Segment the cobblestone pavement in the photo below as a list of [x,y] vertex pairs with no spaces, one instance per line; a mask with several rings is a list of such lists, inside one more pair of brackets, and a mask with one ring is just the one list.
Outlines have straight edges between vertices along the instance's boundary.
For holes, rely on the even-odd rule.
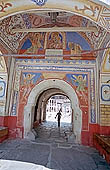
[[72,132],[72,128],[70,123],[66,123],[62,122],[61,125],[60,129],[59,127],[58,129],[57,122],[48,122],[50,121],[42,123],[39,127],[35,129],[37,137],[36,135],[37,140],[41,139],[40,140],[40,141],[43,140],[43,141],[52,142],[58,142],[56,141],[62,142],[66,142],[68,141],[70,143],[75,143],[75,137]]
[[[110,167],[106,162],[98,153],[98,151],[93,148],[76,144],[76,143],[69,141],[66,140],[64,136],[61,136],[62,132],[63,132],[63,128],[62,128],[60,136],[59,135],[59,131],[56,127],[56,131],[55,129],[55,125],[51,132],[53,132],[52,134],[46,137],[45,133],[49,134],[48,129],[46,124],[43,124],[39,129],[39,133],[37,137],[34,141],[24,139],[8,140],[0,144],[0,158],[2,159],[11,160],[15,160],[34,163],[37,164],[42,165],[51,169],[62,170],[110,170]],[[44,134],[44,130],[42,134],[41,133],[44,127],[45,132]],[[66,130],[67,133],[68,126]]]

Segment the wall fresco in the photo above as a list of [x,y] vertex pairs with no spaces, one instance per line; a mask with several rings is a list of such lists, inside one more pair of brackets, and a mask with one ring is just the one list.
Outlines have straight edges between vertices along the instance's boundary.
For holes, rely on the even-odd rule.
[[47,43],[47,49],[63,49],[63,37],[61,33],[55,32],[50,33],[48,35],[48,37],[47,40],[48,38]]
[[45,36],[44,35],[46,34],[42,33],[30,33],[27,38],[23,45],[22,46],[19,52],[20,54],[25,53],[32,53],[37,54],[38,52],[38,50],[40,50],[44,48],[44,44]]
[[84,5],[80,3],[80,1],[76,3],[74,7],[75,11],[80,14],[88,16],[92,19],[95,20],[99,19],[98,18],[99,13],[101,9],[101,6],[94,3],[88,1],[88,3],[87,1],[85,5]]
[[[105,38],[107,34],[107,32],[103,29],[105,28],[100,27],[95,24],[94,26],[98,28],[96,29],[99,31],[95,32],[86,32],[85,35],[90,39],[88,40],[92,40],[90,41],[92,46],[96,49],[102,48],[101,47],[102,43],[107,44],[105,43],[104,42]],[[92,24],[90,21],[89,26],[93,26],[93,22]]]
[[[53,65],[50,66],[50,65],[43,66],[42,64],[47,63],[48,60],[35,60],[37,61],[35,65],[35,61],[27,59],[23,60],[24,59],[21,60],[17,59],[17,68],[23,72],[20,80],[19,80],[21,85],[20,88],[20,97],[19,104],[21,105],[25,105],[27,101],[28,96],[32,88],[38,83],[44,79],[53,78],[57,77],[59,79],[63,79],[73,86],[74,90],[75,89],[80,101],[80,106],[83,111],[84,117],[83,117],[86,123],[85,124],[83,127],[84,131],[88,129],[88,123],[90,119],[90,122],[95,123],[96,121],[96,117],[95,98],[95,88],[94,84],[95,79],[93,77],[95,76],[94,73],[93,69],[95,65],[94,66],[95,63],[93,61],[93,68],[85,68],[83,65],[83,68],[78,68],[79,64],[73,67],[73,61],[69,63],[69,67],[65,66],[62,67],[61,64],[66,61],[61,61],[63,62],[58,61],[57,64],[59,62],[59,66]],[[82,60],[82,64],[84,62],[84,63],[88,61],[83,61]],[[52,64],[52,60],[50,60],[51,65]],[[81,62],[77,61],[77,63],[79,63],[81,64]],[[88,102],[89,100],[90,97],[90,103]],[[92,115],[89,117],[90,113]],[[92,60],[90,63],[92,64]],[[17,111],[18,109],[16,105]],[[72,73],[68,73],[70,72],[72,72]],[[54,59],[53,62],[54,64]],[[66,70],[66,74],[65,72]],[[53,73],[54,71],[54,75]],[[29,74],[29,78],[28,76]]]
[[9,17],[5,19],[0,21],[0,38],[6,45],[7,43],[7,48],[11,49],[11,51],[16,52],[17,52],[17,50],[19,46],[19,44],[22,39],[27,33],[13,33],[12,30],[13,28],[17,28],[19,27],[24,28],[25,26],[23,22],[23,19],[21,15],[14,15],[16,16]]
[[44,79],[43,78],[43,77],[41,73],[26,72],[25,72],[23,73],[22,74],[21,82],[20,91],[20,98],[19,103],[26,104],[27,100],[28,97],[30,92],[35,85],[36,84]]
[[50,33],[37,33],[35,34],[31,33],[27,36],[25,37],[28,37],[24,39],[25,41],[21,47],[21,49],[19,51],[20,54],[24,53],[25,54],[41,54],[46,52],[43,52],[43,49],[60,49],[70,51],[71,54],[77,54],[87,50],[91,50],[91,48],[89,44],[80,34],[72,32],[61,33],[59,32],[54,32]]
[[87,74],[83,73],[79,73],[81,74],[66,74],[66,81],[70,83],[71,83],[77,94],[79,99],[80,107],[83,113],[83,122],[84,122],[82,126],[82,130],[88,130],[88,121],[90,112],[89,110],[90,106],[89,101],[89,89],[90,89],[88,81],[88,74],[86,73]]
[[91,50],[91,48],[88,42],[79,34],[75,32],[66,32],[66,49],[69,50],[71,49],[72,50],[73,48],[74,52],[76,50],[74,50],[77,45],[79,45],[79,49],[77,46],[76,51],[75,53],[81,52],[83,50]]
[[[0,37],[1,41],[5,43],[9,49],[15,53],[15,52],[19,52],[21,49],[20,53],[26,52],[26,51],[30,53],[34,50],[33,54],[34,53],[38,51],[38,49],[46,48],[46,46],[48,46],[48,41],[52,42],[50,32],[49,34],[49,38],[47,34],[46,33],[46,38],[44,34],[37,33],[31,33],[13,32],[12,29],[21,28],[28,28],[26,29],[33,28],[47,27],[52,27],[57,26],[52,23],[47,11],[47,13],[43,14],[39,13],[38,15],[28,13],[22,14],[18,14],[14,16],[11,16],[7,18],[0,21],[0,26],[1,32]],[[66,47],[66,38],[69,44],[69,40],[70,38],[70,43],[73,42],[72,44],[75,43],[75,45],[80,45],[82,49],[83,50],[87,50],[93,48],[99,48],[105,36],[106,32],[106,31],[94,23],[89,21],[89,20],[82,17],[67,13],[62,13],[58,15],[57,22],[56,22],[58,27],[65,27],[70,26],[79,27],[83,26],[84,27],[89,27],[93,26],[97,28],[98,32],[97,33],[91,32],[85,32],[87,33],[82,32],[70,34],[72,34],[73,39],[71,42],[71,36],[67,35],[66,37],[64,33],[60,33],[61,43],[63,43],[63,47],[59,47],[62,49],[68,49],[68,43]],[[33,38],[35,39],[37,36],[36,40],[34,41],[31,39]],[[44,44],[43,39],[45,39],[45,43]],[[56,48],[54,47],[48,47],[50,48]],[[77,41],[80,39],[80,42]],[[38,42],[38,44],[35,43]],[[34,34],[35,34],[35,38],[34,35]],[[55,42],[54,45],[55,47]]]
[[[18,103],[26,104],[28,96],[30,92],[35,85],[36,84],[40,81],[43,80],[43,77],[41,73],[25,72],[21,73],[21,71],[19,70],[17,70],[16,73],[15,81],[14,92],[11,112],[11,115],[16,115],[17,113],[17,109],[18,101],[20,102]],[[20,95],[20,100],[19,101],[19,97]],[[19,93],[20,90],[20,94]]]
[[[1,35],[0,33],[1,40],[7,44],[8,48],[12,50],[12,51],[17,53],[19,45],[21,48],[21,40],[28,34],[26,33],[18,33],[12,32],[12,29],[15,28],[29,28],[42,27],[44,26],[45,28],[47,23],[47,27],[53,27],[57,25],[52,25],[52,23],[48,14],[48,12],[46,13],[40,15],[30,14],[24,13],[26,14],[18,14],[14,16],[11,16],[7,18],[0,21],[0,25]],[[97,27],[98,31],[97,33],[90,32],[82,33],[78,33],[86,39],[92,48],[99,48],[99,47],[103,41],[106,34],[106,30],[105,32],[103,28],[101,28],[94,23],[80,16],[76,16],[71,13],[70,15],[69,13],[67,14],[62,12],[58,17],[57,19],[57,23],[59,27],[63,26],[65,27],[69,25],[70,26],[83,26],[87,27],[92,26]],[[87,2],[86,9],[83,4],[84,2],[76,1],[78,2],[75,1],[74,7],[71,9],[78,9],[74,12],[78,11],[78,13],[83,13],[83,15],[86,15],[86,13],[91,13],[91,16],[96,15],[97,12],[99,15],[100,14],[96,20],[102,26],[104,22],[104,26],[107,27],[107,32],[109,28],[109,16],[110,12],[109,8],[104,7],[102,8],[101,5],[98,5],[99,9],[101,9],[101,11],[98,13],[98,10],[96,3],[92,2],[88,2],[86,1],[85,0],[85,5]],[[24,2],[24,4],[21,2],[18,4],[17,2],[11,7],[12,8],[16,6],[16,10],[17,9],[17,5],[23,4],[22,5],[23,5],[27,2],[22,1]],[[56,6],[60,3],[58,2],[57,2]],[[94,12],[96,8],[96,12],[94,15]],[[80,8],[79,7],[84,10],[79,10]],[[11,1],[10,2],[6,2],[6,3],[10,3]],[[28,51],[32,50],[32,48]],[[37,47],[36,47],[37,49],[39,48]],[[99,18],[99,22],[98,20]]]

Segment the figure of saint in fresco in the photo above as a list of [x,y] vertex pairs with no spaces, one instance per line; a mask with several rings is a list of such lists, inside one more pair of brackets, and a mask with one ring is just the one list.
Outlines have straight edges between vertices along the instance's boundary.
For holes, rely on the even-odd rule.
[[23,73],[23,84],[25,84],[25,85],[30,83],[33,84],[33,80],[31,79],[36,75],[32,74],[29,73],[25,75]]
[[72,54],[77,54],[81,53],[82,49],[80,45],[72,42],[69,42],[68,45],[69,49],[70,47],[71,53]]
[[76,80],[74,81],[78,83],[77,91],[85,91],[86,84],[86,80],[84,80],[82,75],[78,75],[80,76],[77,76]]
[[27,49],[25,53],[37,53],[38,49],[43,48],[41,43],[42,37],[41,33],[36,33],[34,34],[30,34],[30,37],[29,38],[32,44],[32,46],[31,47]]
[[32,74],[29,73],[25,75],[23,73],[23,84],[20,91],[22,93],[21,102],[23,102],[21,103],[26,102],[28,96],[33,86],[33,82],[32,78],[36,75]]
[[87,77],[82,78],[84,77],[81,75],[75,76],[74,74],[75,80],[74,80],[78,85],[76,89],[77,92],[79,96],[83,99],[84,99],[84,100],[87,105],[88,100],[87,96],[87,92],[85,88],[86,86],[86,79],[85,78]]
[[62,49],[63,47],[63,45],[61,37],[59,33],[57,32],[52,32],[50,36],[50,40],[49,38],[48,42],[49,40],[48,44],[48,48],[51,49]]

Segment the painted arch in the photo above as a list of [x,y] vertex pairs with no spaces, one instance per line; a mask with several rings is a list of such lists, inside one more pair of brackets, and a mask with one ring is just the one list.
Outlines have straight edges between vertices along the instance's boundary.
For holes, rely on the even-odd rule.
[[6,0],[5,2],[1,1],[0,2],[0,19],[2,19],[15,14],[24,12],[25,11],[37,10],[41,11],[48,10],[58,10],[63,11],[72,12],[78,15],[80,15],[87,18],[96,23],[107,30],[108,31],[110,31],[110,6],[102,2],[97,0],[91,1],[83,0],[66,0],[64,1],[60,0],[56,2],[57,1],[49,0],[39,0],[41,1],[35,0],[18,0]]
[[57,88],[63,91],[69,98],[71,102],[71,106],[74,112],[73,121],[74,129],[74,133],[76,137],[76,141],[79,143],[81,142],[81,138],[82,122],[82,112],[80,108],[79,107],[79,103],[77,95],[72,87],[66,82],[62,80],[55,79],[51,79],[49,80],[45,80],[41,82],[33,88],[28,98],[27,104],[26,105],[24,109],[24,137],[26,137],[31,130],[33,125],[34,112],[33,107],[35,107],[36,103],[37,100],[40,94],[42,94],[43,91],[53,88]]

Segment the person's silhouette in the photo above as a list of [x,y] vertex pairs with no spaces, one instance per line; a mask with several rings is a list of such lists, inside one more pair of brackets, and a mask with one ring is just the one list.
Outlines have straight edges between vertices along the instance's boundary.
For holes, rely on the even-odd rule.
[[62,115],[61,112],[61,108],[57,114],[56,114],[55,118],[58,117],[58,127],[60,127],[60,120]]

